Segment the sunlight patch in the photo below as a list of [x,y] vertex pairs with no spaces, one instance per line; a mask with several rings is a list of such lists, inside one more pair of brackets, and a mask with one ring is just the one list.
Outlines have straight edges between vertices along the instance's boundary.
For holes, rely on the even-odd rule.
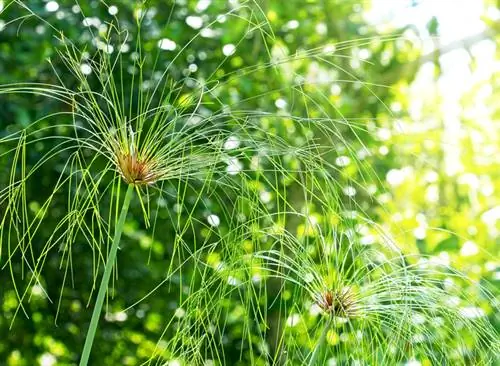
[[177,318],[183,318],[185,316],[186,312],[183,308],[177,308],[174,313],[174,316]]
[[53,354],[49,353],[44,353],[40,358],[40,365],[43,366],[51,366],[56,365],[57,361],[57,359]]
[[105,316],[106,321],[111,322],[123,322],[127,320],[128,316],[124,311],[119,311],[121,312],[113,313],[107,313]]
[[300,314],[299,314],[296,313],[291,315],[287,318],[286,325],[289,327],[295,327],[300,322],[301,318]]
[[224,149],[226,150],[230,150],[238,148],[240,145],[240,141],[238,137],[233,135],[231,137],[230,135],[224,144]]
[[405,363],[405,366],[421,366],[421,363],[418,361],[414,359],[413,359],[409,360],[409,361]]
[[118,8],[115,6],[113,5],[108,8],[108,13],[113,16],[117,14],[118,12]]
[[235,45],[231,44],[226,44],[225,46],[224,44],[222,51],[225,56],[230,56],[234,54],[236,49]]
[[485,315],[485,311],[481,308],[480,307],[468,306],[469,307],[464,307],[459,309],[460,314],[464,317],[467,318],[477,318],[484,317]]
[[260,192],[259,196],[262,202],[265,203],[269,203],[271,201],[272,197],[271,193],[267,191],[264,190]]
[[92,69],[90,65],[86,63],[82,63],[80,67],[81,72],[85,75],[88,75],[92,73]]
[[243,168],[243,166],[241,162],[236,158],[231,158],[227,163],[226,172],[230,175],[235,175],[239,173]]
[[158,47],[163,50],[171,51],[175,50],[177,46],[175,42],[167,38],[164,38],[158,41]]
[[464,243],[460,250],[460,254],[463,256],[471,256],[475,255],[479,253],[479,250],[477,246],[474,242],[469,240]]
[[217,215],[213,214],[211,214],[207,217],[207,221],[210,226],[215,227],[219,226],[220,224],[220,219]]
[[202,12],[207,9],[210,4],[211,4],[211,0],[199,0],[195,8],[197,12]]
[[237,286],[241,284],[241,281],[235,277],[233,276],[228,276],[227,281],[228,284],[232,286]]
[[50,12],[54,12],[58,10],[59,8],[59,4],[55,1],[49,1],[45,6],[46,10]]
[[197,16],[188,16],[185,21],[187,25],[194,29],[200,29],[203,25],[203,20],[201,17]]
[[351,160],[348,156],[340,156],[335,159],[335,164],[340,167],[344,167],[350,164]]
[[287,107],[288,103],[282,98],[280,98],[275,101],[275,106],[279,109],[285,109]]

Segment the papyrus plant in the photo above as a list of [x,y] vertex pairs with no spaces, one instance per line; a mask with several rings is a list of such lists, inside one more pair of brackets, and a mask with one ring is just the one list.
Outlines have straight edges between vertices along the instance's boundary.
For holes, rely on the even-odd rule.
[[[313,351],[310,355],[299,356],[300,362],[310,365],[327,363],[385,365],[409,364],[415,359],[433,364],[491,365],[496,362],[500,349],[499,335],[482,310],[463,290],[464,284],[471,282],[464,274],[431,258],[421,256],[403,255],[379,227],[373,225],[373,231],[378,232],[379,244],[367,247],[359,242],[359,238],[347,227],[332,230],[315,225],[315,238],[309,245],[313,248],[306,252],[300,249],[304,245],[287,234],[276,237],[275,245],[268,250],[256,253],[254,257],[261,260],[261,268],[271,276],[279,278],[299,289],[293,305],[288,311],[289,335],[284,335],[283,348],[287,350],[295,348],[293,339],[304,325],[311,321],[316,324],[312,330],[311,344]],[[473,287],[494,306],[493,314],[499,312],[492,293],[480,283],[471,283]]]
[[[382,250],[359,251],[355,244],[341,245],[331,228],[341,224],[323,223],[330,228],[316,235],[317,256],[308,253],[309,241],[294,234],[290,228],[303,224],[308,232],[318,230],[306,208],[314,203],[327,218],[344,210],[341,197],[340,169],[333,162],[338,144],[356,161],[355,155],[338,126],[345,126],[355,137],[362,128],[342,117],[334,119],[322,110],[323,103],[337,112],[337,108],[325,95],[311,92],[314,83],[297,77],[292,90],[304,112],[298,115],[243,108],[246,101],[233,100],[224,86],[239,78],[248,78],[267,69],[296,76],[293,65],[310,58],[334,68],[342,68],[330,59],[332,53],[351,48],[353,43],[341,43],[332,48],[313,49],[291,56],[266,54],[270,60],[218,78],[219,64],[207,80],[175,75],[175,63],[190,47],[191,41],[174,53],[168,65],[156,63],[158,51],[145,50],[140,30],[150,15],[146,2],[136,4],[133,33],[115,20],[98,29],[88,14],[82,14],[93,42],[88,51],[45,22],[60,42],[58,59],[65,67],[54,66],[57,83],[18,83],[0,86],[1,96],[43,97],[59,102],[56,112],[1,140],[11,165],[9,184],[0,191],[3,212],[0,235],[3,265],[9,269],[16,287],[15,265],[20,262],[26,277],[25,288],[15,288],[19,299],[18,311],[23,311],[35,285],[43,290],[42,270],[51,250],[60,249],[61,266],[69,282],[72,272],[72,249],[77,237],[88,245],[93,269],[96,300],[88,299],[94,310],[79,364],[87,364],[111,277],[119,281],[113,272],[129,207],[135,203],[143,213],[143,227],[153,233],[165,225],[174,225],[173,258],[179,257],[178,265],[169,264],[165,280],[144,297],[191,265],[194,273],[188,280],[189,295],[180,295],[181,311],[166,324],[165,333],[150,357],[150,363],[177,358],[188,364],[202,364],[207,357],[223,363],[227,297],[240,302],[246,313],[242,342],[264,344],[270,320],[261,302],[267,295],[266,285],[256,285],[267,279],[278,278],[282,287],[293,286],[294,307],[281,309],[279,316],[294,319],[299,306],[307,303],[325,319],[318,335],[311,332],[311,348],[303,348],[287,331],[278,327],[274,354],[264,346],[252,352],[251,364],[261,361],[322,364],[328,338],[334,338],[333,330],[344,326],[348,339],[333,351],[340,362],[358,361],[373,364],[396,364],[423,355],[435,362],[454,362],[453,350],[471,352],[473,361],[488,362],[499,346],[494,341],[495,333],[484,319],[471,320],[441,303],[445,295],[438,278],[451,270],[429,269],[401,254],[387,260]],[[243,35],[258,34],[257,41],[273,35],[259,2],[247,1],[224,14],[244,22],[248,28]],[[57,168],[60,177],[35,211],[29,207],[27,189],[37,183],[41,171],[64,155],[65,163]],[[170,221],[160,219],[155,202],[173,194],[179,207],[192,209],[187,219],[173,213]],[[195,216],[193,207],[202,206],[207,195],[217,201],[227,223],[227,231],[219,230],[220,217],[208,214],[204,221]],[[443,348],[427,345],[424,337],[435,337],[421,317],[444,320]],[[60,209],[63,194],[65,209],[51,236],[39,244],[39,232],[54,210]],[[266,124],[286,124],[299,137],[294,145]],[[462,345],[462,337],[448,329],[453,321],[473,336],[473,345]],[[45,152],[30,166],[27,156],[42,142],[50,142],[51,149]],[[187,233],[200,229],[210,232],[209,239],[190,245]],[[25,10],[23,19],[45,20],[19,0],[9,4]],[[132,62],[120,51],[128,46],[134,51]],[[252,99],[267,99],[274,90],[266,90]],[[166,39],[157,44],[162,49],[174,48]],[[97,287],[101,264],[105,269]]]
[[[285,140],[261,127],[259,118],[277,121],[284,119],[297,125],[312,123],[307,118],[238,109],[238,104],[226,105],[219,99],[216,80],[200,81],[187,77],[178,82],[170,75],[170,66],[160,70],[154,62],[151,70],[143,67],[154,56],[144,53],[140,31],[136,31],[133,62],[129,66],[123,52],[112,52],[130,45],[130,33],[117,22],[112,22],[98,32],[87,24],[98,50],[92,53],[80,47],[22,2],[12,1],[4,9],[19,7],[26,13],[8,24],[34,19],[48,27],[59,41],[58,60],[65,67],[62,72],[54,66],[57,83],[14,83],[0,86],[0,96],[40,97],[55,101],[61,109],[32,123],[24,129],[2,138],[3,154],[12,165],[8,185],[0,189],[0,203],[3,209],[0,234],[3,268],[9,268],[19,303],[16,311],[25,311],[23,303],[30,300],[32,287],[36,286],[45,292],[41,274],[50,252],[59,248],[65,284],[72,276],[72,248],[77,237],[89,246],[97,294],[95,302],[89,298],[93,313],[80,361],[80,365],[87,365],[114,266],[130,204],[137,201],[142,210],[144,225],[154,231],[158,225],[157,215],[150,208],[151,197],[160,198],[169,194],[167,187],[175,186],[178,192],[184,192],[197,181],[195,203],[216,186],[224,192],[236,193],[250,200],[256,197],[255,191],[241,190],[241,182],[231,177],[241,171],[244,176],[243,162],[257,164],[249,174],[263,174],[268,170],[278,179],[289,173],[279,160],[288,155],[305,162],[294,172],[306,176],[323,169],[321,161],[321,148],[314,143],[305,143],[297,147],[289,145]],[[57,168],[60,172],[57,181],[35,210],[29,208],[28,186],[36,185],[41,170],[62,157],[66,157],[65,163]],[[226,13],[240,19],[239,11],[249,9],[248,32],[263,32],[267,23],[257,23],[259,7],[249,2]],[[55,210],[59,210],[64,194],[66,210],[40,248],[37,235]],[[196,218],[190,217],[178,230],[173,252],[197,257],[183,246],[182,236]],[[277,62],[241,70],[236,77],[312,55],[319,50],[304,56],[282,58]],[[51,148],[42,154],[34,165],[29,165],[27,157],[37,144],[49,143]],[[139,4],[135,15],[136,27],[140,30],[143,22],[148,19],[148,8]],[[15,267],[20,260],[23,270],[24,288],[18,287]],[[334,134],[326,119],[318,122],[318,130]],[[235,203],[229,194],[220,201],[228,206],[228,214]],[[217,227],[220,219],[208,216],[208,226]],[[170,65],[188,48],[188,44],[175,55]],[[259,168],[259,160],[270,160],[265,169]],[[102,263],[104,268],[100,284],[96,284]],[[184,206],[184,197],[179,193],[178,206]],[[298,178],[292,178],[301,186],[305,188]],[[133,70],[126,74],[127,65]]]

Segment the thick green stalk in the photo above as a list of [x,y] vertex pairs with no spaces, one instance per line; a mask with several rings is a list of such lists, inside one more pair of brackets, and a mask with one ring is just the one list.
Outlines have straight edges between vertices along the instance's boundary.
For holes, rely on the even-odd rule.
[[127,189],[118,222],[116,225],[114,236],[110,252],[106,263],[104,272],[99,289],[90,324],[87,334],[79,366],[86,366],[89,358],[98,323],[112,270],[116,257],[117,251],[130,202],[132,198],[134,189],[134,185],[129,185]]
[[326,339],[327,334],[330,327],[331,321],[332,323],[332,318],[330,317],[325,325],[323,330],[313,352],[309,361],[308,366],[312,366],[316,365],[317,359],[319,355],[321,349]]

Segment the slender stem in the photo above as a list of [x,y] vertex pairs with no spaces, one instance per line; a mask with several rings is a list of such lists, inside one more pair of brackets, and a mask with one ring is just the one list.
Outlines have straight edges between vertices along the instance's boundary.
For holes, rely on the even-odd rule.
[[104,272],[99,289],[91,320],[87,334],[79,366],[86,366],[88,362],[96,331],[104,300],[113,266],[115,262],[117,251],[130,202],[132,198],[134,189],[134,185],[129,185],[127,189],[118,222],[116,225],[114,236],[110,252],[106,263]]
[[308,366],[312,366],[316,365],[317,359],[318,357],[323,344],[324,344],[330,325],[332,321],[332,317],[330,316],[324,327],[319,339],[308,363]]

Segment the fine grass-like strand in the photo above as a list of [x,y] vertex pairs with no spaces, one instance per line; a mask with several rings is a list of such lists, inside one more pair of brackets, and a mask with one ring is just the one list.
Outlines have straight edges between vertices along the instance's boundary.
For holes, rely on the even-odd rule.
[[99,290],[85,342],[80,363],[78,364],[81,366],[85,366],[87,365],[101,312],[111,273],[116,257],[118,247],[121,237],[130,202],[132,198],[134,190],[134,185],[130,184],[129,183],[125,196],[118,222],[116,226],[112,244],[106,264]]
[[317,364],[317,359],[325,341],[328,333],[328,331],[332,322],[332,317],[330,316],[325,325],[319,338],[314,350],[308,363],[308,366],[313,366]]

